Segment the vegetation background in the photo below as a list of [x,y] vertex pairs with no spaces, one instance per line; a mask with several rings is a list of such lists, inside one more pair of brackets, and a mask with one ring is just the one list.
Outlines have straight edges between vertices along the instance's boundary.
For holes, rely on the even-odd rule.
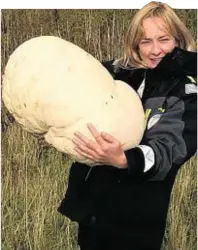
[[[66,155],[62,154],[53,148],[48,147],[39,140],[23,130],[13,119],[2,104],[2,175],[2,250],[77,250],[76,232],[77,225],[57,212],[57,207],[64,194],[66,188],[69,169],[71,162]],[[2,11],[1,20],[1,69],[2,75],[10,54],[22,43],[30,38],[42,35],[49,35],[58,36],[74,43],[90,53],[99,60],[105,60],[120,57],[123,46],[124,35],[131,19],[136,10],[93,10],[39,9],[7,9]],[[196,158],[194,157],[182,168],[174,185],[164,241],[162,250],[197,250],[196,241],[197,180],[196,165]],[[196,37],[197,23],[197,10],[175,10]]]

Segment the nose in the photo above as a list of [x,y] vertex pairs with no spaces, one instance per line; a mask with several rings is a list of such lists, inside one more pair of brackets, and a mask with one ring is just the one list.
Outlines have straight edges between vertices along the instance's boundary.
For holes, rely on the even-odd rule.
[[152,53],[155,55],[159,55],[161,52],[161,48],[159,43],[158,42],[154,42],[153,45],[152,49]]

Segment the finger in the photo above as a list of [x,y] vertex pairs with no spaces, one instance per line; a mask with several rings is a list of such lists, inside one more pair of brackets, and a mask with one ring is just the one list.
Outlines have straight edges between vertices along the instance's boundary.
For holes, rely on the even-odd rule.
[[[74,144],[75,144],[77,148],[79,148],[85,153],[87,153],[91,155],[96,159],[94,160],[98,159],[97,160],[104,157],[104,153],[102,149],[101,151],[101,147],[97,145],[93,148],[91,148],[83,143],[80,142],[76,139],[74,139],[72,140]],[[108,151],[106,150],[105,149],[104,147],[104,150],[105,151]]]
[[78,138],[81,143],[86,145],[87,146],[92,149],[95,149],[96,148],[96,144],[85,136],[79,132],[75,132],[74,135]]
[[79,155],[84,156],[84,157],[94,161],[96,161],[94,157],[91,155],[87,153],[86,153],[79,148],[74,148],[74,149]]
[[101,146],[104,142],[103,138],[102,138],[100,133],[99,133],[94,125],[90,123],[87,124],[89,125],[87,125],[91,133],[97,142],[98,142]]
[[77,147],[75,148],[77,148],[84,152],[85,153],[89,154],[96,158],[97,158],[97,155],[95,151],[87,147],[86,145],[82,144],[76,144]]
[[72,141],[76,146],[81,145],[81,144],[84,145],[86,144],[81,140],[76,137],[77,138],[73,138]]
[[111,135],[105,132],[102,132],[101,135],[102,138],[106,141],[110,143],[118,142],[117,141],[117,139]]
[[[104,157],[104,155],[103,148],[104,148],[102,144],[102,146],[94,142],[93,142],[81,134],[82,133],[76,132],[78,133],[75,133],[77,137],[72,140],[73,142],[76,146],[81,148],[81,150],[83,150],[88,153],[93,155],[96,159],[103,157]],[[87,152],[86,149],[87,149],[91,150]]]

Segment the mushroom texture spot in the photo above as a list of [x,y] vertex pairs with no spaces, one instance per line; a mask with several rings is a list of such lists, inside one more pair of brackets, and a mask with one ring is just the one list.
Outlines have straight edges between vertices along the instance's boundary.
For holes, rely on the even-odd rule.
[[109,133],[118,139],[123,146],[124,150],[135,147],[141,141],[144,130],[144,114],[141,102],[136,92],[127,84],[121,81],[115,81],[102,64],[91,55],[76,45],[58,37],[50,36],[41,36],[29,40],[20,45],[11,55],[6,65],[5,70],[2,87],[2,96],[4,104],[17,121],[23,128],[31,133],[44,135],[45,140],[58,150],[67,154],[73,159],[91,166],[95,165],[92,161],[76,153],[72,140],[74,137],[74,132],[79,131],[89,138],[93,138],[87,127],[87,123],[93,123],[99,131],[103,131]]

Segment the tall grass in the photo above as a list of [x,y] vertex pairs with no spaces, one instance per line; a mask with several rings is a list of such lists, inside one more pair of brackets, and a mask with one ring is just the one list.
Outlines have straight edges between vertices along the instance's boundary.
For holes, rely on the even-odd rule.
[[[77,250],[77,225],[57,212],[58,205],[63,196],[66,189],[68,173],[71,162],[67,157],[56,150],[42,145],[40,141],[25,131],[17,124],[12,119],[3,105],[2,110],[2,250],[43,250],[47,249],[60,250]],[[2,62],[1,66],[2,72],[9,57],[16,47],[29,38],[41,35],[55,35],[79,45],[100,60],[105,60],[120,57],[123,45],[123,36],[128,26],[134,10],[2,10],[1,21],[2,32],[1,41]],[[163,250],[196,250],[196,158],[192,158],[181,170],[174,185],[164,241]],[[179,10],[178,13],[186,23],[196,38],[196,10]]]
[[3,158],[2,165],[3,193],[2,213],[3,223],[3,249],[22,249],[72,249],[75,242],[72,235],[74,226],[68,219],[64,218],[57,213],[56,209],[65,189],[66,179],[70,163],[66,156],[59,153],[54,149],[42,150],[38,147],[37,139],[22,130],[17,124],[13,124],[2,137],[2,154]]

